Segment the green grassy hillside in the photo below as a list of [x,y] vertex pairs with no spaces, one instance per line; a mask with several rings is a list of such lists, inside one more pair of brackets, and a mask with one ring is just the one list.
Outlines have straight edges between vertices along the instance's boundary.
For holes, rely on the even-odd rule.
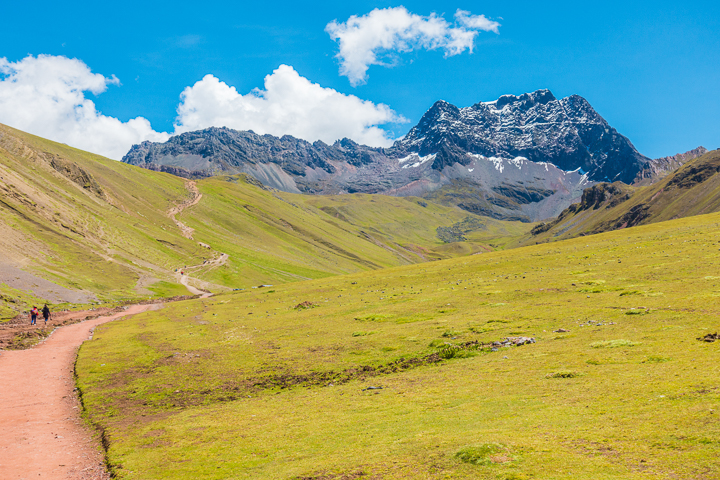
[[660,181],[651,185],[642,187],[632,187],[619,182],[611,184],[600,184],[585,190],[581,203],[573,205],[567,209],[554,221],[536,226],[531,235],[521,243],[528,244],[570,238],[690,216],[720,211],[720,150],[715,150],[687,163],[677,170]]
[[[716,478],[720,467],[720,344],[696,340],[718,330],[720,287],[720,214],[709,214],[564,241],[421,264],[295,283],[168,304],[162,310],[98,327],[93,340],[82,345],[77,364],[78,383],[89,419],[104,430],[111,469],[121,479],[442,479],[578,479]],[[492,345],[507,337],[533,337],[537,343],[514,346]]]
[[[0,260],[0,319],[13,316],[29,304],[62,297],[65,302],[114,301],[188,293],[176,270],[187,271],[191,286],[216,291],[315,278],[426,261],[500,248],[527,231],[529,226],[497,221],[411,198],[403,199],[382,196],[352,195],[341,200],[280,193],[266,190],[253,179],[244,176],[214,177],[198,181],[196,188],[177,177],[116,162],[0,125],[0,247],[5,255]],[[443,241],[438,235],[438,228],[467,231],[467,236],[451,235]],[[168,210],[180,204],[187,204],[174,218],[183,224],[177,226]],[[346,209],[343,219],[330,208]],[[194,230],[181,231],[182,225]]]

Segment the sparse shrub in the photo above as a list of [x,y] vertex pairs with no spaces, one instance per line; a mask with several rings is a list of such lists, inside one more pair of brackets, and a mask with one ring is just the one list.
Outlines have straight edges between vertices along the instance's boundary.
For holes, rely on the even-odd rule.
[[488,332],[494,330],[494,328],[486,326],[482,327],[469,327],[468,330],[473,333],[480,334]]
[[[294,307],[294,309],[299,310],[309,309],[310,308],[314,308],[320,306],[315,303],[307,301],[305,301],[298,304]],[[270,293],[273,291],[270,291],[266,293]]]
[[461,349],[458,345],[447,345],[441,349],[439,353],[439,356],[444,359],[450,359],[455,357]]
[[497,443],[488,443],[475,446],[469,446],[461,448],[455,455],[456,458],[465,463],[482,466],[486,466],[495,463],[503,463],[494,460],[493,457],[499,454],[505,450],[505,446]]
[[504,476],[504,480],[528,480],[531,478],[529,475],[522,473],[516,473],[512,472],[514,473],[509,473]]
[[584,293],[603,293],[605,290],[601,288],[583,288],[579,290],[579,292]]
[[619,296],[636,295],[642,295],[643,293],[643,292],[636,290],[631,290],[629,291],[624,291],[619,294]]
[[456,331],[452,330],[446,330],[441,336],[445,338],[450,338],[458,335],[458,333]]
[[667,362],[671,360],[671,358],[667,357],[653,356],[649,356],[641,363],[663,363]]
[[649,313],[649,310],[641,309],[632,309],[624,312],[625,315],[640,315]]
[[437,348],[443,346],[447,344],[442,340],[438,339],[431,341],[429,345],[427,345],[431,348]]
[[368,332],[358,331],[352,333],[352,337],[368,336]]
[[635,342],[623,339],[619,339],[615,340],[603,341],[594,342],[589,345],[593,348],[607,348],[630,347],[635,346],[640,344],[640,342]]
[[581,375],[581,373],[575,371],[567,370],[563,370],[551,373],[550,373],[546,375],[546,378],[573,378],[577,377]]
[[379,314],[370,314],[362,316],[358,317],[355,317],[354,320],[358,321],[362,321],[379,322],[386,321],[391,318],[389,315]]

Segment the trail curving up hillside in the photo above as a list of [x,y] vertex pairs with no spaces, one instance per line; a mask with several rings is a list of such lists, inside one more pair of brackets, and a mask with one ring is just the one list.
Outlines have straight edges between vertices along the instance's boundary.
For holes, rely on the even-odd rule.
[[[222,286],[214,285],[209,282],[207,282],[180,272],[188,272],[192,270],[205,269],[209,269],[207,270],[225,265],[229,257],[228,254],[223,253],[218,256],[201,264],[188,267],[184,267],[181,271],[176,273],[176,279],[183,285],[193,294],[198,295],[208,293],[211,286],[222,289]],[[199,289],[189,284],[190,280],[201,288]],[[229,289],[226,286],[225,289]]]
[[103,455],[92,432],[87,429],[80,416],[81,408],[74,390],[75,385],[73,367],[78,347],[91,336],[95,326],[126,316],[136,314],[160,307],[157,305],[134,305],[121,312],[59,328],[43,343],[29,350],[0,351],[0,376],[2,383],[0,390],[0,477],[4,480],[16,480],[34,478],[65,480],[105,480],[110,478],[104,467]]
[[188,226],[176,219],[176,216],[186,209],[195,205],[201,200],[202,196],[198,189],[195,181],[188,180],[185,184],[186,189],[191,193],[191,198],[169,209],[166,215],[171,218],[181,231],[184,237],[191,239],[194,232],[194,229]]

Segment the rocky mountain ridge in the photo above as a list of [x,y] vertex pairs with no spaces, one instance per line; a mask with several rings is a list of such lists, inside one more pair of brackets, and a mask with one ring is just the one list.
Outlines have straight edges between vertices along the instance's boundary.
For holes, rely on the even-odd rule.
[[267,186],[288,192],[314,194],[379,193],[397,196],[432,196],[470,211],[497,218],[532,221],[555,216],[581,195],[583,189],[597,181],[611,180],[632,181],[650,159],[638,153],[629,140],[612,128],[583,98],[576,95],[557,100],[548,89],[518,96],[505,95],[492,102],[482,102],[462,109],[443,101],[436,102],[406,136],[389,148],[373,148],[343,138],[330,146],[320,141],[312,143],[289,136],[278,137],[215,127],[176,136],[164,143],[145,142],[134,146],[122,160],[127,163],[186,176],[199,176],[242,172],[253,176]]
[[652,184],[662,179],[688,162],[705,154],[709,151],[705,148],[701,146],[684,153],[679,153],[675,155],[654,159],[644,165],[638,173],[633,183],[634,185],[643,186]]

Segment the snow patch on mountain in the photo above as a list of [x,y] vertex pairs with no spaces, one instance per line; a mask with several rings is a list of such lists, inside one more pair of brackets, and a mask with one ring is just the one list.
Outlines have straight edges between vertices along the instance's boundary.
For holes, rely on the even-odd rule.
[[402,164],[412,161],[414,163],[410,164],[402,165],[402,169],[409,168],[416,168],[427,162],[432,161],[436,158],[436,154],[434,154],[423,156],[419,156],[416,152],[409,155],[398,160],[399,163]]

